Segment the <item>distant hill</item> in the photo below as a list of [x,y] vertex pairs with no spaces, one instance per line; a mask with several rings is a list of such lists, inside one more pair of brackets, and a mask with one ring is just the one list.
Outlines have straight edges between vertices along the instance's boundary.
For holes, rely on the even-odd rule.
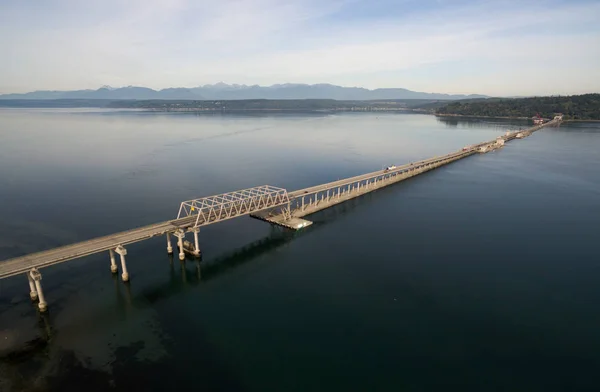
[[0,99],[0,107],[11,108],[104,108],[109,107],[110,104],[114,102],[129,102],[120,100],[119,101],[95,99]]
[[104,86],[96,90],[54,91],[37,91],[20,94],[8,94],[0,95],[0,100],[28,99],[35,100],[65,99],[106,100],[225,100],[270,99],[275,100],[290,99],[324,99],[347,100],[383,100],[406,99],[451,100],[477,98],[487,98],[483,95],[457,95],[417,92],[401,88],[384,88],[371,90],[358,87],[344,87],[328,84],[278,84],[270,86],[246,85],[230,85],[222,83],[207,85],[191,88],[169,88],[156,91],[149,88],[132,86],[119,88]]
[[[409,111],[421,105],[440,101],[426,100],[370,100],[366,101],[350,100],[315,99],[245,99],[241,100],[121,100],[109,101],[105,107],[125,109],[141,109],[161,111],[282,111]],[[11,101],[18,104],[31,102],[28,99],[18,101]],[[6,101],[0,101],[0,106]]]
[[537,97],[510,99],[501,99],[495,98],[489,99],[451,102],[437,108],[436,114],[441,115],[470,116],[495,117],[533,117],[538,113],[545,118],[551,118],[557,113],[563,113],[564,119],[579,120],[600,120],[600,94],[584,94],[584,95]]
[[276,99],[212,100],[192,100],[160,99],[140,100],[118,99],[114,100],[108,99],[0,99],[0,107],[13,108],[101,108],[124,109],[136,109],[160,111],[253,111],[257,110],[276,111],[402,111],[434,112],[434,108],[447,104],[448,100],[417,99],[371,100],[363,100],[301,99]]

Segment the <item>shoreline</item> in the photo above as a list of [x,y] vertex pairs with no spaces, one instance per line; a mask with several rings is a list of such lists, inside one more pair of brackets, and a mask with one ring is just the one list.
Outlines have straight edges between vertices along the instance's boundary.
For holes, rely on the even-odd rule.
[[473,115],[469,115],[447,114],[435,113],[433,114],[437,117],[455,117],[462,118],[460,117],[469,118],[478,118],[499,119],[509,119],[516,120],[514,119],[523,120],[531,120],[531,118],[529,117],[521,117],[499,116],[491,116]]
[[[223,112],[353,112],[362,113],[385,112],[412,112],[412,110],[404,108],[374,109],[369,110],[365,109],[337,108],[325,109],[303,108],[295,108],[291,109],[285,108],[257,108],[239,109],[235,108],[229,109],[228,108],[224,109],[186,108],[145,108],[142,107],[138,108],[134,108],[137,110],[159,112],[206,112],[210,113]],[[109,107],[109,109],[123,109],[118,107]]]
[[[434,116],[439,117],[445,117],[468,118],[475,118],[496,119],[500,119],[521,120],[531,120],[531,117],[519,117],[497,116],[486,116],[468,115],[446,114],[442,114],[434,113]],[[562,121],[563,123],[568,122],[600,122],[600,119],[596,120],[597,119],[567,119]]]
[[[388,113],[408,113],[430,115],[440,118],[490,119],[509,120],[522,120],[531,121],[531,117],[503,116],[464,115],[458,114],[436,113],[430,110],[418,108],[397,107],[389,108],[344,107],[342,108],[224,108],[194,108],[128,107],[98,106],[53,106],[49,105],[45,106],[40,105],[30,106],[17,106],[3,105],[0,101],[0,109],[101,109],[119,111],[119,110],[128,111],[168,113],[204,113],[208,114],[225,113],[292,113]],[[599,123],[600,119],[564,119],[563,123],[571,122],[576,123]]]

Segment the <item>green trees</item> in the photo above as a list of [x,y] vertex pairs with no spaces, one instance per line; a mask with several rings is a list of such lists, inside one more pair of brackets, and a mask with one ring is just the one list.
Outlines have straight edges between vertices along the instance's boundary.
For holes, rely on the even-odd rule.
[[537,97],[513,99],[500,99],[494,98],[482,100],[472,100],[454,101],[437,109],[436,114],[480,116],[493,117],[533,117],[538,113],[545,118],[551,118],[557,113],[563,113],[564,119],[587,120],[600,120],[600,94],[584,94],[586,95],[562,96]]
[[322,111],[349,110],[362,111],[399,110],[406,109],[408,100],[372,101],[341,101],[329,99],[295,99],[283,100],[249,99],[247,100],[139,100],[135,101],[131,100],[113,101],[108,106],[114,108],[134,108],[167,111],[263,111],[271,110],[286,111]]

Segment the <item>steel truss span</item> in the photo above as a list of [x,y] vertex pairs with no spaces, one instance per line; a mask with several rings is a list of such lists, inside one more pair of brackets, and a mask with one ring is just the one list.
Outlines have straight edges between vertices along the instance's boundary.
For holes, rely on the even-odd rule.
[[287,190],[269,185],[262,185],[264,186],[255,187],[228,193],[207,197],[185,201],[181,203],[177,219],[191,218],[195,218],[195,222],[192,227],[197,227],[240,216],[289,203],[290,201]]

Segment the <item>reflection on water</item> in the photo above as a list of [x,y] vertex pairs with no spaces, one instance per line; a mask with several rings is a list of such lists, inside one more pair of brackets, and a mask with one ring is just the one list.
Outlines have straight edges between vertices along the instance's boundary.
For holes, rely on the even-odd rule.
[[[572,390],[594,387],[600,349],[600,319],[593,305],[600,297],[594,237],[600,193],[598,124],[575,123],[545,130],[494,153],[474,156],[310,216],[315,224],[295,234],[246,217],[203,228],[199,236],[204,258],[181,261],[166,254],[164,237],[128,246],[129,284],[110,274],[108,256],[101,254],[42,270],[50,313],[41,316],[28,298],[27,281],[23,276],[0,281],[0,391],[94,389],[99,390],[168,390],[176,379],[178,387],[236,391],[325,390],[433,390],[459,383],[463,390],[485,390],[491,381],[500,389],[559,390],[564,374]],[[1,110],[0,182],[10,185],[0,189],[0,259],[175,217],[180,201],[263,184],[295,189],[437,155],[526,126],[526,121],[443,118],[410,114],[211,115],[86,110]]]
[[[145,297],[144,306],[170,297],[185,289],[199,285],[226,273],[232,269],[249,262],[262,255],[283,247],[291,241],[306,234],[302,231],[289,231],[278,226],[270,225],[271,231],[270,235],[214,258],[201,261],[194,257],[187,255],[184,261],[175,260],[173,255],[167,255],[170,265],[169,282],[164,285],[151,287],[147,290],[142,292],[140,296]],[[350,211],[370,199],[366,196],[332,207],[316,221],[313,231],[317,231],[329,221]],[[179,264],[180,271],[178,277],[174,265]],[[124,286],[129,287],[129,283]]]
[[[184,290],[206,282],[217,277],[242,264],[250,262],[255,258],[264,253],[267,253],[284,245],[300,234],[292,232],[279,230],[267,237],[260,239],[224,255],[215,258],[209,261],[200,261],[191,257],[187,257],[184,261],[174,260],[173,255],[169,255],[169,259],[171,268],[168,282],[163,285],[149,287],[139,295],[144,298],[144,306],[166,299],[179,293]],[[175,265],[179,263],[179,275],[177,275]]]
[[436,120],[446,126],[457,128],[458,127],[465,128],[463,127],[472,128],[479,128],[483,126],[495,126],[501,128],[507,128],[512,130],[523,129],[533,126],[532,121],[527,119],[510,119],[496,118],[474,117],[439,116],[436,116]]

